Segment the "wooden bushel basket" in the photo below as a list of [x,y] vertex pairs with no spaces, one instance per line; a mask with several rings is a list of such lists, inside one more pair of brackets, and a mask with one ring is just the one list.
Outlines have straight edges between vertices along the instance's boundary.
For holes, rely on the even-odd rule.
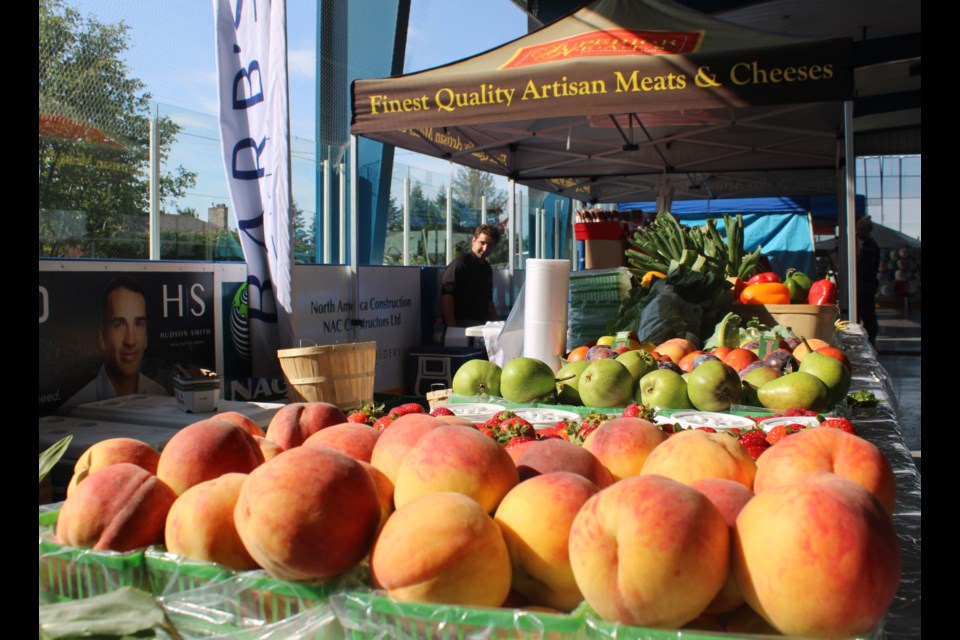
[[288,386],[288,396],[292,402],[326,402],[336,405],[345,411],[357,408],[364,402],[372,402],[373,396],[376,359],[376,342],[347,343],[278,350],[278,358]]

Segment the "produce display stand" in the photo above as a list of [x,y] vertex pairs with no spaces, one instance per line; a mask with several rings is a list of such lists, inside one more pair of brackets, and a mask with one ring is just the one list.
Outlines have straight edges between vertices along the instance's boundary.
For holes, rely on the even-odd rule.
[[[68,548],[56,543],[52,535],[58,505],[40,507],[40,603],[89,597],[125,586],[135,586],[153,594],[185,638],[216,637],[248,640],[274,638],[471,638],[475,637],[548,638],[601,638],[669,640],[682,638],[721,639],[735,637],[721,632],[681,630],[669,631],[645,629],[601,621],[586,604],[569,614],[553,614],[513,609],[490,609],[421,603],[397,603],[372,588],[366,565],[325,586],[275,581],[262,572],[231,572],[215,565],[185,561],[156,546],[124,554]],[[921,585],[920,561],[921,539],[921,479],[899,429],[900,414],[889,376],[879,362],[861,327],[854,325],[836,336],[855,366],[851,391],[867,390],[881,400],[872,408],[853,408],[842,405],[837,410],[851,418],[859,434],[879,447],[892,465],[898,487],[893,520],[901,546],[902,576],[897,595],[881,626],[862,639],[920,637]]]

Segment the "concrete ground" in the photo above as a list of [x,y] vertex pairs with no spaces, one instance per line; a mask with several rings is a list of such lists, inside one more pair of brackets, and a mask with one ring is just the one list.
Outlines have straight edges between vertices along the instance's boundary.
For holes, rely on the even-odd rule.
[[905,304],[902,308],[878,308],[879,330],[876,345],[879,362],[891,376],[901,413],[901,424],[904,441],[909,449],[918,457],[921,447],[921,309]]

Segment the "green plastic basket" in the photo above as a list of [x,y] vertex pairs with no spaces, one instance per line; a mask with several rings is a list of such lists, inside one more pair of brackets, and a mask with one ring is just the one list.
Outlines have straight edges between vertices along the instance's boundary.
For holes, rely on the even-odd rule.
[[228,579],[237,573],[224,566],[208,562],[194,561],[169,552],[161,546],[152,546],[145,550],[145,561],[151,592],[158,597],[197,588]]
[[492,638],[570,640],[583,637],[583,618],[575,615],[535,612],[517,609],[473,608],[443,604],[398,602],[387,597],[381,592],[345,591],[331,596],[331,605],[349,639],[356,640],[383,638],[405,639],[436,638],[447,640],[465,640],[469,638]]
[[148,591],[149,585],[143,549],[129,552],[95,551],[88,549],[72,547],[57,542],[54,531],[59,510],[40,512],[39,519],[39,594],[41,602],[54,602],[79,599],[110,592],[125,586],[133,587]]

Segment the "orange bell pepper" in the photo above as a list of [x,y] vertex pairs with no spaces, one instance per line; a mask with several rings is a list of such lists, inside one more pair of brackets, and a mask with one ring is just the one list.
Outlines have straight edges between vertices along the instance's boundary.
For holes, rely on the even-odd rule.
[[768,282],[766,283],[759,283],[747,286],[743,290],[740,295],[740,302],[745,305],[752,304],[790,304],[790,291],[788,287],[781,283]]

